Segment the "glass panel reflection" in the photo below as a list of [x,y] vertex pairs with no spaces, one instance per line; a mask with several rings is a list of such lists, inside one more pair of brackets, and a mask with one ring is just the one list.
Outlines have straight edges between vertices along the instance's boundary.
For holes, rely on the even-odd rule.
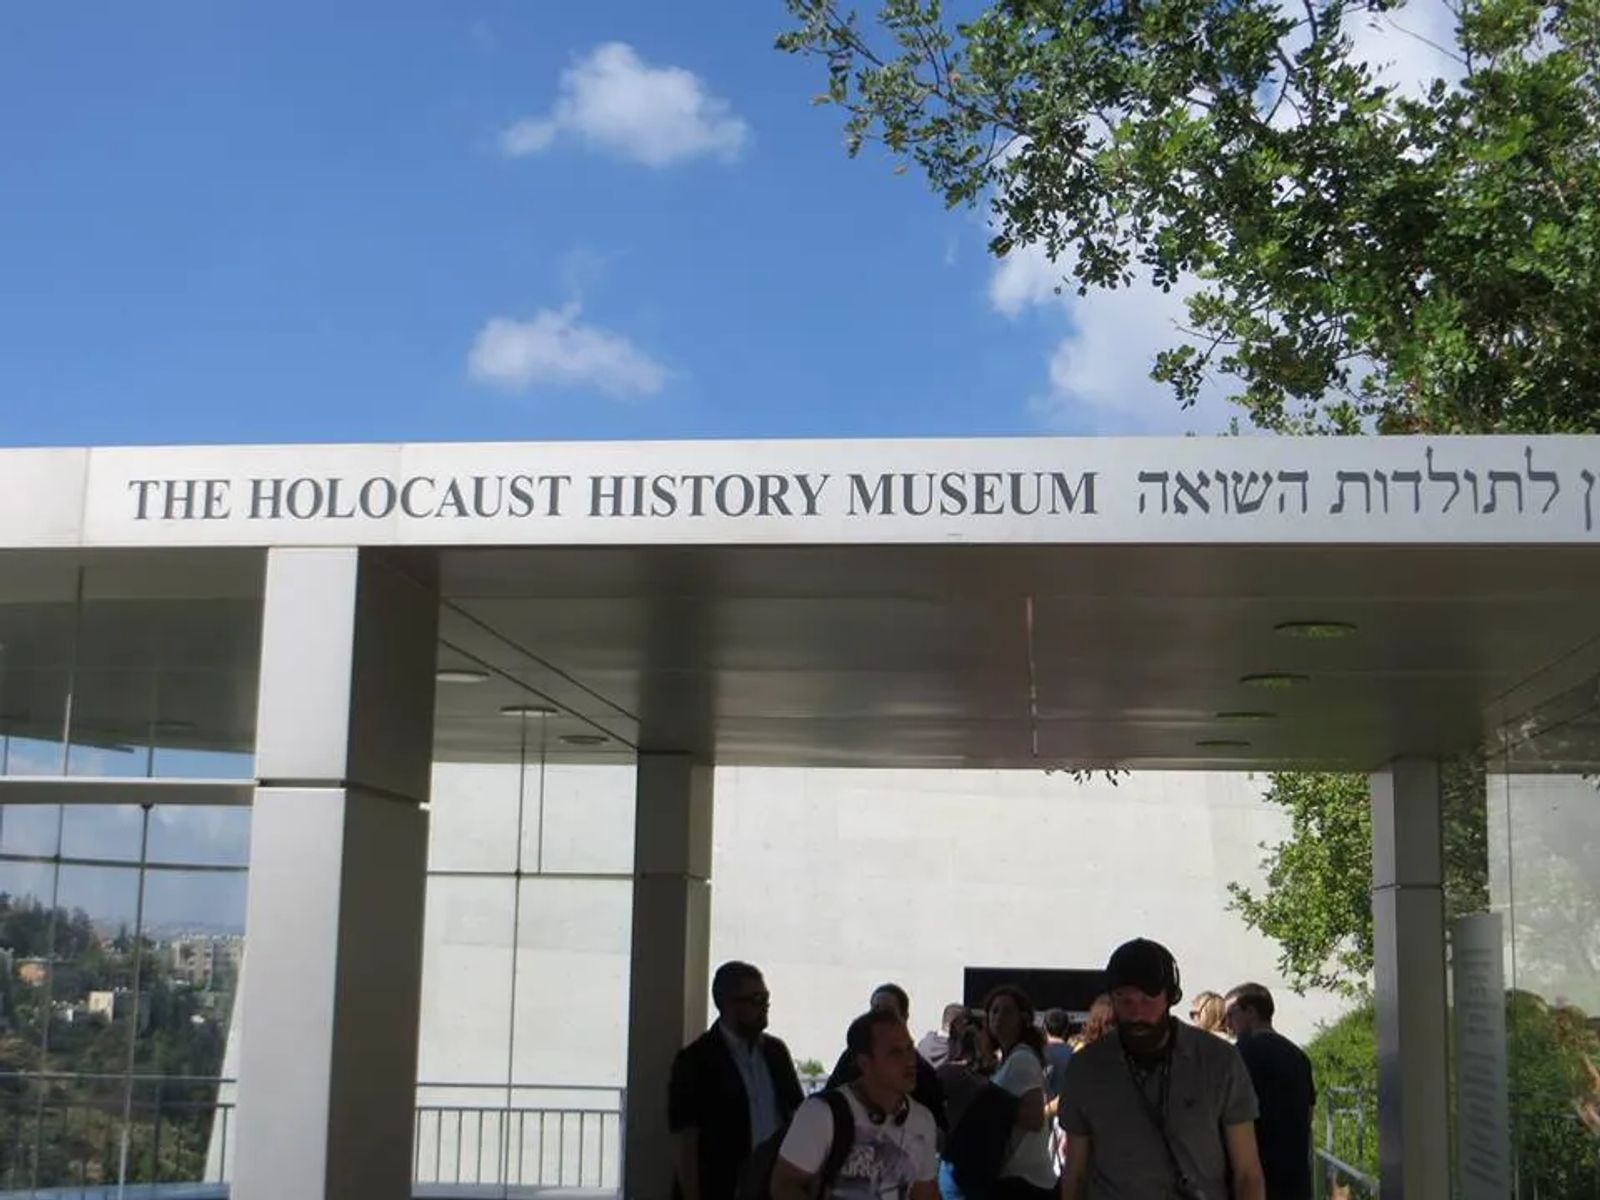
[[632,767],[548,762],[547,715],[504,711],[530,698],[519,690],[496,694],[491,683],[479,690],[443,694],[440,710],[461,727],[475,729],[483,760],[459,761],[462,746],[434,765],[414,1175],[419,1188],[619,1189],[629,992],[635,775]]
[[66,858],[88,858],[139,864],[144,823],[142,810],[136,805],[64,806],[62,813],[61,855]]
[[530,808],[524,823],[523,861],[527,870],[550,874],[630,874],[633,866],[634,794],[635,773],[631,766],[552,764],[545,768],[542,788],[530,788]]
[[14,733],[0,735],[0,776],[57,776],[62,774],[64,763],[62,745],[41,738]]
[[146,1010],[134,1058],[136,1134],[138,1178],[164,1182],[191,1182],[212,1178],[210,1153],[232,1136],[233,1098],[223,1094],[224,1063],[244,953],[246,875],[236,871],[183,871],[152,868],[146,875],[143,978]]
[[0,853],[27,856],[55,856],[60,848],[65,818],[63,807],[58,805],[0,805]]
[[436,877],[429,879],[426,912],[414,1164],[419,1180],[464,1182],[496,1181],[497,1164],[503,1161],[505,1125],[500,1113],[505,1108],[511,1017],[512,954],[515,883],[510,877]]
[[430,810],[429,869],[439,871],[474,871],[508,873],[516,869],[518,817],[523,804],[524,772],[517,764],[461,763],[436,763],[433,769]]
[[430,1095],[439,1091],[457,1099],[458,1089],[498,1083],[502,1090],[506,1080],[510,1026],[511,956],[515,887],[511,878],[432,877],[428,883],[424,944],[422,1016],[423,1030],[450,1031],[450,1037],[422,1038],[418,1075]]
[[[8,1079],[3,1120],[14,1131],[4,1164],[4,1177],[17,1187],[38,1188],[100,1184],[117,1181],[125,1126],[122,1100],[130,1040],[137,1018],[134,1008],[135,941],[131,933],[137,908],[138,872],[135,868],[54,867],[40,872],[30,864],[20,868],[37,872],[13,893],[2,936],[15,964],[13,1023],[20,1071]],[[19,869],[18,864],[6,864],[8,874]]]
[[628,1022],[632,887],[628,881],[531,878],[522,880],[516,1007],[516,1081],[613,1088],[622,1086],[626,1073],[626,1039],[615,1036]]
[[246,867],[248,863],[252,811],[245,807],[194,806],[157,806],[152,813],[148,856],[151,863]]
[[112,778],[157,776],[195,777],[201,772],[174,755],[193,753],[220,757],[203,772],[213,777],[247,777],[253,749],[263,561],[260,552],[146,553],[75,561],[64,555],[43,556],[0,551],[0,776],[59,775]]
[[510,1104],[512,1180],[534,1180],[558,1186],[620,1188],[620,1115],[626,1068],[628,1011],[630,966],[632,886],[629,880],[530,878],[521,880],[516,989],[515,1087]]
[[1600,708],[1600,691],[1592,681],[1517,723],[1496,755],[1489,832],[1491,908],[1503,915],[1507,969],[1506,1044],[1515,1184],[1519,1195],[1571,1200],[1600,1198],[1600,914]]
[[[18,845],[46,851],[53,832],[43,818],[59,822],[61,854],[48,861],[0,860],[0,958],[5,976],[0,1026],[0,1190],[185,1182],[220,1178],[220,1161],[211,1161],[212,1144],[225,1134],[230,1112],[218,1100],[243,947],[246,873],[236,864],[248,843],[248,810],[142,809],[135,804],[55,807],[0,806],[6,834],[2,853],[15,854]],[[182,871],[148,864],[149,850],[158,845],[200,864]]]

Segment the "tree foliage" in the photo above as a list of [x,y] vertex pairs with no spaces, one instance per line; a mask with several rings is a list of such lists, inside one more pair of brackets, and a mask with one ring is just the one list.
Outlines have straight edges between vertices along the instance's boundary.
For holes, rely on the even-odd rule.
[[[1600,1039],[1584,1013],[1524,991],[1508,991],[1505,1000],[1508,1059],[1508,1087],[1519,1194],[1559,1200],[1591,1200],[1594,1194],[1594,1136],[1600,1129]],[[1377,1084],[1375,1010],[1369,999],[1324,1028],[1305,1046],[1319,1088],[1315,1129],[1331,1125],[1334,1156],[1376,1177],[1379,1169],[1374,1124]]]
[[1375,1120],[1377,1082],[1376,1011],[1368,997],[1319,1030],[1304,1048],[1311,1062],[1317,1093],[1313,1123],[1314,1137],[1342,1161],[1375,1178],[1380,1173]]
[[15,958],[48,958],[49,980],[32,987],[11,973],[0,977],[0,1116],[14,1136],[0,1141],[0,1179],[33,1180],[42,1188],[72,1182],[107,1185],[119,1177],[124,1095],[131,1042],[134,1073],[142,1079],[134,1088],[128,1179],[140,1182],[195,1179],[205,1168],[214,1110],[222,1062],[233,979],[221,973],[211,986],[225,990],[206,994],[173,977],[167,962],[148,938],[140,939],[140,1019],[135,1030],[131,1012],[109,1019],[89,1017],[84,1010],[88,993],[133,986],[135,940],[126,928],[115,937],[102,937],[83,909],[51,908],[35,897],[0,892],[0,946]]
[[1392,20],[1403,0],[997,0],[968,22],[950,22],[938,0],[885,0],[870,20],[829,0],[786,0],[795,23],[777,45],[826,60],[825,102],[843,106],[850,154],[872,141],[920,168],[949,205],[988,205],[996,256],[1030,244],[1044,247],[1079,293],[1147,280],[1164,289],[1184,285],[1189,319],[1151,368],[1186,406],[1215,378],[1262,428],[1284,431],[1570,432],[1600,429],[1600,0],[1459,0],[1455,56],[1460,73],[1412,99],[1383,84],[1347,36],[1356,20]]
[[1258,893],[1237,883],[1228,884],[1233,906],[1247,923],[1280,944],[1279,971],[1298,992],[1314,987],[1356,996],[1364,991],[1373,961],[1373,924],[1370,895],[1372,841],[1367,777],[1357,775],[1303,773],[1282,773],[1272,776],[1265,799],[1286,810],[1291,824],[1288,838],[1270,849],[1265,860],[1265,890]]
[[[1286,810],[1291,825],[1287,839],[1264,850],[1265,889],[1258,893],[1237,883],[1228,884],[1233,907],[1247,923],[1280,944],[1279,970],[1298,992],[1320,987],[1353,997],[1366,994],[1373,965],[1374,930],[1370,893],[1372,874],[1372,839],[1368,777],[1352,774],[1289,772],[1273,774],[1264,799]],[[1441,763],[1440,782],[1445,901],[1448,915],[1482,912],[1488,907],[1488,831],[1485,770],[1481,757],[1471,753]]]

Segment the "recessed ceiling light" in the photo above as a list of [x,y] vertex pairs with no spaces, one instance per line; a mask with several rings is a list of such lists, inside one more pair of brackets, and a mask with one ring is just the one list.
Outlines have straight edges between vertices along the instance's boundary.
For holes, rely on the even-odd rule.
[[535,716],[554,716],[557,711],[554,707],[544,704],[528,703],[526,704],[511,704],[503,706],[499,710],[502,715],[518,717]]
[[563,735],[560,740],[568,745],[584,747],[597,746],[605,743],[609,740],[606,736],[598,734],[575,733]]
[[436,671],[436,680],[441,683],[460,684],[475,684],[484,682],[489,679],[489,672],[471,669],[446,668]]
[[1264,711],[1235,710],[1216,712],[1216,719],[1220,721],[1239,722],[1252,722],[1273,720],[1277,717],[1276,713]]
[[1249,674],[1241,677],[1239,681],[1242,685],[1266,689],[1287,689],[1303,685],[1310,682],[1310,676],[1305,674],[1283,672]]
[[1245,740],[1237,739],[1214,738],[1210,739],[1202,739],[1195,742],[1196,747],[1209,749],[1230,748],[1247,748],[1252,744]]
[[1279,623],[1274,628],[1277,633],[1287,636],[1309,640],[1334,640],[1349,636],[1357,632],[1357,626],[1352,622],[1315,620],[1313,621],[1294,621]]

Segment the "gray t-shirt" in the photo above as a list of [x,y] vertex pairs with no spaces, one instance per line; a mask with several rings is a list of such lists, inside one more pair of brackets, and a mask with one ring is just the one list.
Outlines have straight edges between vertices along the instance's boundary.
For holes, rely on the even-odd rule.
[[[1151,1116],[1160,1109],[1163,1070],[1140,1072],[1132,1068],[1115,1031],[1075,1054],[1066,1071],[1059,1121],[1068,1136],[1090,1137],[1089,1200],[1155,1200],[1176,1195],[1174,1169]],[[1167,1088],[1166,1130],[1181,1169],[1206,1197],[1221,1200],[1229,1194],[1228,1168],[1223,1139],[1223,1127],[1253,1123],[1259,1108],[1247,1070],[1232,1044],[1179,1022],[1176,1027]],[[1139,1098],[1141,1087],[1149,1103]]]

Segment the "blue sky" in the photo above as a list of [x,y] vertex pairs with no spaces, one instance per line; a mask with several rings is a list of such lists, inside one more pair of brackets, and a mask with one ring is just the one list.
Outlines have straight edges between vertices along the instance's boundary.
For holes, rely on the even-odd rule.
[[[235,4],[173,0],[151,5],[10,5],[0,34],[0,444],[936,435],[1217,431],[1232,413],[1215,393],[1188,415],[1146,377],[1153,352],[1169,342],[1184,298],[1143,288],[1082,299],[1053,293],[1062,272],[1031,247],[993,263],[979,212],[946,212],[915,169],[897,176],[885,155],[844,156],[838,110],[808,103],[823,81],[821,65],[771,48],[787,18],[780,0],[558,3],[553,0]],[[1387,16],[1351,20],[1357,48],[1405,87],[1455,69],[1427,43],[1450,40],[1453,18],[1440,0],[1415,0],[1404,36]]]
[[[1001,295],[978,214],[946,211],[914,171],[897,177],[885,157],[845,158],[836,110],[810,106],[820,68],[770,48],[786,17],[779,2],[457,3],[33,5],[9,7],[0,44],[0,441],[12,445],[188,442],[1006,434],[1135,430],[1148,422],[1134,409],[1079,404],[1051,378],[1051,358],[1074,325],[1036,262]],[[1150,385],[1151,420],[1171,424],[1170,402]],[[522,129],[524,154],[507,153],[507,131]],[[493,328],[476,375],[471,354]]]

